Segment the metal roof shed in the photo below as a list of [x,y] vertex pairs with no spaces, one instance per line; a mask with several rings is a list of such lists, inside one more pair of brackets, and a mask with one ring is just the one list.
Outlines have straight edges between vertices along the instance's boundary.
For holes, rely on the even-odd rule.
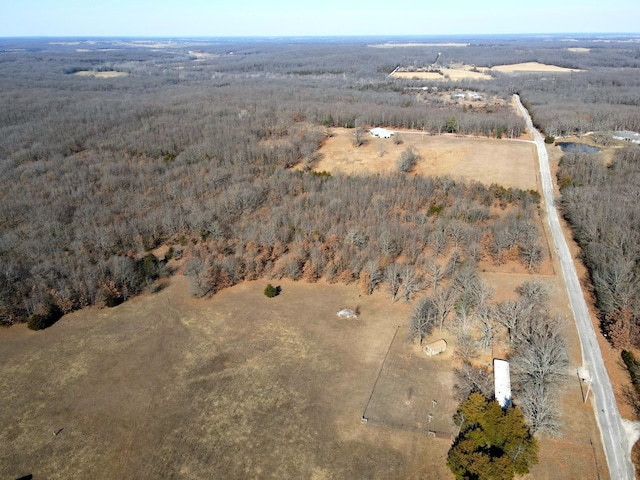
[[493,359],[494,372],[495,394],[495,398],[503,409],[511,406],[512,396],[510,381],[510,371],[509,364],[507,361],[500,359]]

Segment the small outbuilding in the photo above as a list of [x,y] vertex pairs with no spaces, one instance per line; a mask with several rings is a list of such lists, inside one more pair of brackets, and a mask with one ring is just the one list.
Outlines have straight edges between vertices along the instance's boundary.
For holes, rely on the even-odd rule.
[[340,310],[337,314],[337,316],[341,318],[354,319],[358,317],[357,313],[354,309],[347,308]]
[[444,339],[440,339],[431,343],[430,343],[425,346],[425,353],[430,356],[436,355],[446,351],[447,345],[446,341]]
[[512,399],[512,395],[510,383],[510,369],[509,364],[506,360],[498,359],[493,359],[494,372],[494,376],[495,398],[502,408],[507,408],[511,406]]
[[370,130],[370,134],[374,137],[381,138],[390,138],[394,135],[393,131],[378,127],[377,127]]

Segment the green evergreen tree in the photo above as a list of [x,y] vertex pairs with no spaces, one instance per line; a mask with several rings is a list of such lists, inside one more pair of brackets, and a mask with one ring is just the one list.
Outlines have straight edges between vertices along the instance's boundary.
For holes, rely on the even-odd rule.
[[490,401],[480,394],[474,392],[460,407],[453,418],[460,429],[459,435],[449,452],[447,462],[450,469],[459,480],[467,479],[510,480],[516,475],[523,475],[529,472],[530,467],[536,464],[538,448],[537,441],[531,434],[519,409],[513,407],[503,410],[496,401]]

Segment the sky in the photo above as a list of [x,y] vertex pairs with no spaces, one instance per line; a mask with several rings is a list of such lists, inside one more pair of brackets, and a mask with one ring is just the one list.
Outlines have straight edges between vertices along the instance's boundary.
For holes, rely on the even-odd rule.
[[399,2],[388,0],[347,1],[341,0],[126,0],[0,0],[0,37],[26,36],[89,37],[107,36],[168,37],[272,36],[399,35],[517,34],[536,33],[640,33],[640,2],[636,0],[617,0],[610,2],[599,0],[547,0],[525,1],[466,0],[446,1],[406,0]]

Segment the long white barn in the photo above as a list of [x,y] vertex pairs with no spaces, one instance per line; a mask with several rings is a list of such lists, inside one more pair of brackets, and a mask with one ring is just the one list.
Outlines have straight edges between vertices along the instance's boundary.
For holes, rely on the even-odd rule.
[[375,137],[382,138],[390,138],[394,135],[393,131],[378,127],[377,127],[370,130],[370,134]]
[[510,381],[510,371],[509,364],[507,361],[499,359],[493,359],[494,374],[495,394],[495,398],[503,409],[511,406],[512,399],[512,395]]

